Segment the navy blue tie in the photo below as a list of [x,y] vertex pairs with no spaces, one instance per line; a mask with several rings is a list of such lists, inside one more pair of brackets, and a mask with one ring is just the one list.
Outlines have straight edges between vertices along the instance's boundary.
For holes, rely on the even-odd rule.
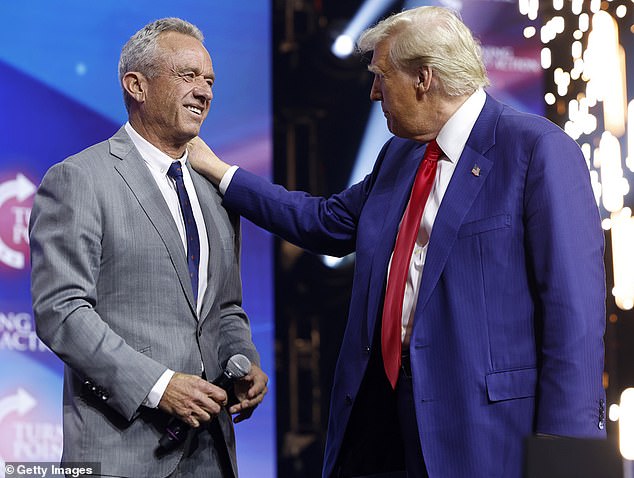
[[181,166],[180,162],[177,161],[172,163],[167,172],[168,176],[174,179],[179,200],[181,212],[184,220],[187,243],[187,256],[189,273],[195,301],[197,303],[198,287],[198,277],[200,254],[200,247],[198,231],[194,217],[189,197],[185,188]]

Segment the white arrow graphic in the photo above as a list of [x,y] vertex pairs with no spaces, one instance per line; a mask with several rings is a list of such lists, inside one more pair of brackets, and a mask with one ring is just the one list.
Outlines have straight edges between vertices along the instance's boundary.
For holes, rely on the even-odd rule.
[[[36,187],[31,181],[22,174],[18,173],[15,179],[0,184],[0,208],[9,199],[14,198],[19,201],[23,201],[35,193]],[[25,258],[23,253],[14,250],[7,246],[0,237],[0,261],[11,267],[18,269],[23,269],[25,264]]]
[[19,388],[15,394],[6,397],[0,400],[0,423],[8,415],[16,411],[21,416],[25,414],[37,405],[37,401],[23,389]]
[[[15,394],[4,398],[0,399],[0,424],[5,417],[13,412],[17,412],[21,416],[25,414],[37,405],[37,401],[22,388],[18,388]],[[0,456],[0,477],[4,478],[4,470],[5,460]]]

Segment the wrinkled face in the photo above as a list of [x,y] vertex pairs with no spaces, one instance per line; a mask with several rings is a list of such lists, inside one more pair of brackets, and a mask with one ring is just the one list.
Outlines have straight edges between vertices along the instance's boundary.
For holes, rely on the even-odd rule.
[[201,126],[208,113],[212,96],[212,88],[215,77],[210,55],[201,43],[193,37],[176,32],[168,32],[159,36],[157,58],[159,73],[156,78],[147,78],[147,87],[145,99],[142,106],[141,115],[144,127],[160,149],[169,149],[175,145],[182,145],[198,135]]
[[420,110],[417,97],[417,90],[418,76],[398,69],[389,58],[389,44],[386,40],[376,45],[371,62],[367,69],[375,75],[369,98],[373,101],[380,101],[390,131],[397,136],[410,139],[416,136],[420,127],[420,122],[417,116]]

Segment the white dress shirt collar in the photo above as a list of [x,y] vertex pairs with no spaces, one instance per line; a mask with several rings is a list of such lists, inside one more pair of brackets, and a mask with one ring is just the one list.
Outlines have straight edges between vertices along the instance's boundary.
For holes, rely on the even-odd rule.
[[438,144],[449,161],[455,164],[460,157],[464,149],[466,143],[475,123],[483,108],[486,100],[486,95],[483,89],[479,88],[467,99],[449,119],[441,129],[436,139]]

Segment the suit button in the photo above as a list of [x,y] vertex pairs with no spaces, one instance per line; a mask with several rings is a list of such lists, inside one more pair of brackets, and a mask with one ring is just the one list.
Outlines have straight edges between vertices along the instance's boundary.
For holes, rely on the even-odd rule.
[[352,405],[353,401],[352,396],[348,394],[345,397],[345,403],[348,405]]
[[598,428],[602,431],[605,427],[605,421],[606,417],[605,408],[605,403],[603,399],[601,399],[599,405],[599,415]]
[[366,345],[363,350],[365,354],[368,354],[369,355],[371,351],[371,347],[368,345]]
[[203,326],[199,327],[198,332],[198,333],[199,338],[202,334],[202,327]]
[[102,388],[100,388],[98,392],[98,395],[101,400],[106,401],[109,397],[109,392],[106,390]]
[[85,379],[82,385],[82,393],[85,394],[91,392],[91,389],[93,385],[91,381],[89,379]]

